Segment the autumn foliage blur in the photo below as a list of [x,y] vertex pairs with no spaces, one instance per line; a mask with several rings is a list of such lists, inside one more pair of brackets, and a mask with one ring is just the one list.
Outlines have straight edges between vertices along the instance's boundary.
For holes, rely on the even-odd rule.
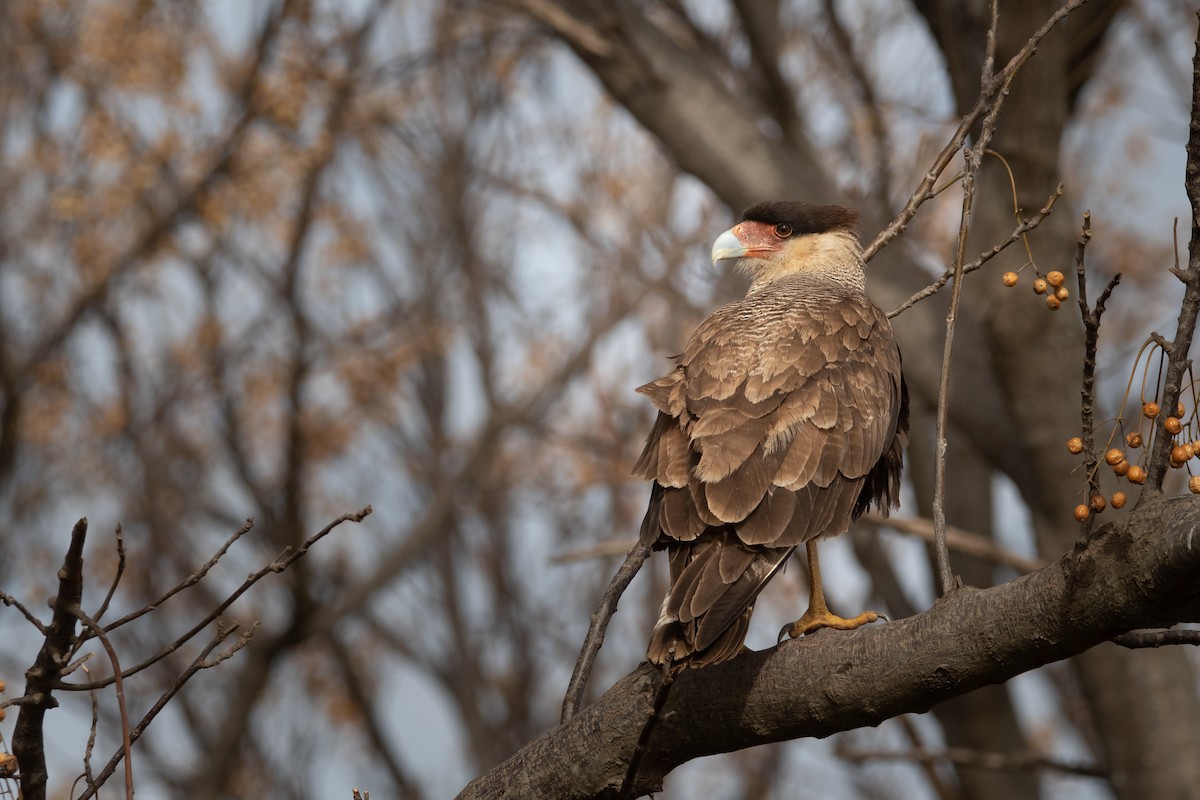
[[[382,797],[443,797],[550,726],[593,602],[613,567],[609,559],[550,564],[551,555],[636,532],[645,490],[626,479],[651,415],[630,389],[659,374],[705,310],[738,290],[734,279],[707,271],[707,246],[741,196],[685,174],[686,155],[603,90],[580,58],[588,33],[554,13],[571,3],[374,0],[362,3],[9,0],[0,11],[0,588],[42,610],[74,519],[90,517],[89,592],[107,587],[117,556],[101,532],[122,524],[130,561],[115,611],[137,608],[196,570],[248,516],[257,523],[188,601],[160,607],[151,626],[113,637],[132,662],[158,649],[249,572],[341,514],[371,503],[376,513],[364,525],[337,531],[306,559],[246,597],[229,616],[263,623],[245,651],[189,686],[135,752],[140,792],[181,797],[327,797],[361,784]],[[929,4],[878,4],[846,15],[858,45],[841,51],[831,3],[796,3],[784,36],[747,60],[736,31],[756,17],[744,4],[667,4],[648,10],[645,25],[715,59],[705,66],[761,97],[802,85],[804,115],[764,115],[764,138],[823,154],[829,181],[885,218],[956,114],[948,87],[883,80],[882,48],[890,44],[938,63],[920,16]],[[1079,179],[1078,199],[1115,182],[1137,198],[1137,138],[1122,143],[1129,166],[1096,175],[1087,125],[1147,101],[1115,80],[1101,84],[1073,109],[1081,116],[1064,170]],[[773,746],[692,771],[742,797],[769,797],[812,756]],[[653,572],[631,590],[593,683],[597,689],[638,662],[662,578]],[[1093,245],[1102,269],[1142,272],[1132,291],[1154,299],[1157,264],[1171,251],[1165,222],[1147,237],[1116,225]],[[1029,747],[1102,746],[1070,672],[1058,669],[1038,685],[1073,712],[1026,726]],[[87,696],[67,696],[54,716],[51,796],[66,796],[86,743],[91,712]],[[1096,18],[1123,31],[1112,59],[1168,34],[1187,14],[1148,0]],[[876,797],[898,776],[911,798],[942,784],[915,766],[863,771],[839,760],[818,779]],[[0,672],[11,696],[37,645],[34,629],[0,608]],[[952,204],[919,220],[906,247],[943,257],[953,232]],[[128,702],[144,707],[188,660],[181,652],[150,672]],[[846,738],[865,744],[943,737],[936,723]],[[106,753],[117,744],[112,697],[101,693],[98,732]],[[1129,329],[1155,319],[1155,305],[1111,312]],[[866,597],[877,591],[846,549],[841,555]],[[884,95],[864,95],[852,77],[866,69]],[[1184,62],[1161,50],[1168,87]],[[779,606],[795,605],[797,580],[787,575]],[[1161,106],[1184,121],[1178,97],[1164,97]]]

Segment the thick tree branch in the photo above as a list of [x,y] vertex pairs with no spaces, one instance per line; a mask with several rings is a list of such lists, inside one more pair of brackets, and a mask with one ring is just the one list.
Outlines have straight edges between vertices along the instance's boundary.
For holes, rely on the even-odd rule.
[[43,737],[43,725],[46,710],[57,707],[58,701],[51,695],[62,669],[67,665],[74,641],[77,618],[75,612],[79,609],[83,590],[83,550],[88,524],[86,518],[81,518],[74,527],[64,562],[58,572],[59,584],[58,593],[52,602],[53,614],[51,623],[45,630],[45,640],[32,667],[26,671],[25,697],[32,701],[22,705],[12,736],[13,752],[20,764],[22,796],[31,800],[45,798],[48,780]]
[[[1200,547],[1196,547],[1194,522],[1200,512],[1200,498],[1176,498],[1144,505],[1129,516],[1101,528],[1095,537],[1040,571],[987,590],[965,588],[953,592],[922,615],[849,633],[827,631],[703,670],[688,670],[677,679],[640,764],[637,791],[656,791],[669,771],[693,758],[776,741],[827,735],[880,722],[903,713],[925,711],[936,703],[1068,657],[1130,630],[1200,619]],[[643,664],[566,724],[552,730],[464,789],[459,798],[551,797],[588,798],[609,796],[620,783],[662,676]]]

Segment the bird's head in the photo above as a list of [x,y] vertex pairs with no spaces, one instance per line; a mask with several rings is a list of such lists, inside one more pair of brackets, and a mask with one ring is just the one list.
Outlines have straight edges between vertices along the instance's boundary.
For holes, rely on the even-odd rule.
[[714,263],[729,259],[735,260],[735,268],[751,278],[753,292],[775,280],[798,273],[815,273],[860,290],[864,287],[863,266],[857,232],[858,214],[851,210],[837,205],[815,205],[797,201],[769,201],[748,208],[739,223],[719,236],[713,244],[711,256]]

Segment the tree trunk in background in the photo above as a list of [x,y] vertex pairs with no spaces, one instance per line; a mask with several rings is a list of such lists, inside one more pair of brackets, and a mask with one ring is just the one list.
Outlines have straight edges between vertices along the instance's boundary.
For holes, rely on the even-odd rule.
[[[1027,257],[1021,247],[1006,252],[983,280],[968,280],[964,286],[968,317],[983,323],[998,382],[1017,421],[1020,438],[1013,437],[1035,480],[1023,487],[1043,554],[1053,559],[1073,546],[1080,532],[1070,513],[1084,485],[1062,443],[1080,429],[1079,395],[1065,378],[1082,374],[1083,338],[1074,299],[1073,260],[1080,221],[1075,214],[1058,212],[1039,228],[1033,243],[1035,261],[1043,273],[1055,268],[1066,273],[1073,298],[1054,314],[1029,292],[1029,278],[1010,291],[993,277],[1005,269],[1018,269]],[[1193,797],[1200,782],[1200,759],[1171,757],[1192,750],[1200,737],[1200,706],[1186,652],[1180,649],[1133,651],[1107,645],[1090,650],[1073,660],[1105,752],[1096,754],[1111,766],[1113,790],[1123,799]],[[1096,47],[1096,29],[1116,3],[1089,4],[1090,18],[1071,19],[1068,27],[1054,31],[1016,80],[991,146],[1011,167],[1023,216],[1042,206],[1060,178],[1058,153],[1078,86],[1071,84],[1071,66],[1086,59],[1073,54]],[[987,159],[981,174],[974,221],[972,253],[984,249],[1013,229],[1010,176],[996,159]],[[1021,0],[1002,4],[997,62],[1003,65],[1058,4],[1047,0]],[[938,35],[944,50],[977,45],[962,36]],[[950,67],[969,67],[970,59],[948,55]],[[959,97],[960,110],[974,101],[969,90]],[[1103,284],[1093,281],[1092,303]],[[969,75],[953,84],[969,87]]]
[[[1020,752],[1028,748],[1006,685],[991,685],[935,706],[931,711],[940,722],[947,746],[995,752]],[[982,461],[964,437],[951,432],[948,438],[947,462],[954,466],[948,473],[946,517],[948,524],[983,535],[992,536],[991,466]],[[964,800],[1007,800],[1011,798],[1036,798],[1041,795],[1037,773],[1022,771],[1002,772],[964,765],[955,765]],[[907,469],[919,503],[919,513],[929,519],[932,513],[935,415],[930,409],[915,407],[912,421],[913,430],[922,433],[913,437],[908,449]],[[953,570],[967,586],[986,587],[994,584],[994,564],[951,553]]]

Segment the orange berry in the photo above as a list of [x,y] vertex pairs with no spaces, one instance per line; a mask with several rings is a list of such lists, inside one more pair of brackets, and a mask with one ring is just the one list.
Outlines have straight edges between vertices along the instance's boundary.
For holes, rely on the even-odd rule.
[[1082,453],[1084,446],[1083,441],[1081,437],[1073,437],[1067,441],[1067,449],[1072,454],[1078,454]]
[[1177,403],[1176,414],[1174,415],[1182,419],[1186,413],[1186,409],[1181,401]]
[[1164,421],[1164,426],[1169,433],[1175,435],[1181,432],[1182,428],[1182,424],[1179,418],[1173,416],[1169,416]]
[[1177,445],[1171,449],[1169,458],[1171,466],[1177,468],[1182,466],[1189,458],[1185,447],[1181,445]]
[[1039,278],[1033,282],[1033,290],[1038,294],[1046,294],[1048,287],[1046,280]]
[[1112,466],[1113,472],[1120,477],[1126,476],[1131,466],[1127,461],[1122,461]]
[[1002,279],[1003,284],[1007,287],[1013,287],[1017,283],[1019,278],[1016,272],[1009,271],[1003,274]]
[[1190,459],[1194,457],[1196,453],[1194,443],[1190,442],[1187,442],[1182,445],[1187,454],[1187,458]]
[[1143,415],[1152,419],[1158,416],[1160,409],[1159,405],[1152,401],[1144,404],[1142,410]]
[[1058,310],[1061,306],[1061,301],[1055,296],[1051,295],[1046,298],[1046,304],[1048,308],[1052,311]]
[[1200,494],[1200,476],[1192,476],[1188,482],[1188,487],[1190,492],[1196,494]]
[[1061,301],[1066,301],[1070,296],[1069,291],[1064,287],[1060,287],[1055,290],[1054,296]]
[[1142,467],[1134,465],[1129,468],[1127,478],[1132,483],[1140,485],[1144,483],[1146,476],[1145,470]]
[[1092,510],[1097,514],[1103,512],[1107,505],[1107,503],[1103,495],[1098,494],[1091,497],[1089,503]]
[[1126,460],[1125,454],[1119,448],[1111,448],[1105,452],[1105,461],[1110,465],[1114,465],[1122,461]]
[[1090,514],[1090,511],[1088,506],[1084,504],[1078,504],[1074,510],[1074,517],[1079,522],[1083,522],[1087,520]]
[[1061,286],[1064,281],[1064,276],[1062,272],[1058,271],[1052,271],[1046,274],[1046,280],[1049,285],[1056,288]]
[[1111,504],[1114,509],[1120,509],[1127,503],[1127,495],[1123,492],[1118,491],[1113,493],[1111,500]]
[[1142,438],[1139,432],[1132,432],[1126,435],[1125,440],[1128,446],[1132,448],[1137,448],[1142,446]]

